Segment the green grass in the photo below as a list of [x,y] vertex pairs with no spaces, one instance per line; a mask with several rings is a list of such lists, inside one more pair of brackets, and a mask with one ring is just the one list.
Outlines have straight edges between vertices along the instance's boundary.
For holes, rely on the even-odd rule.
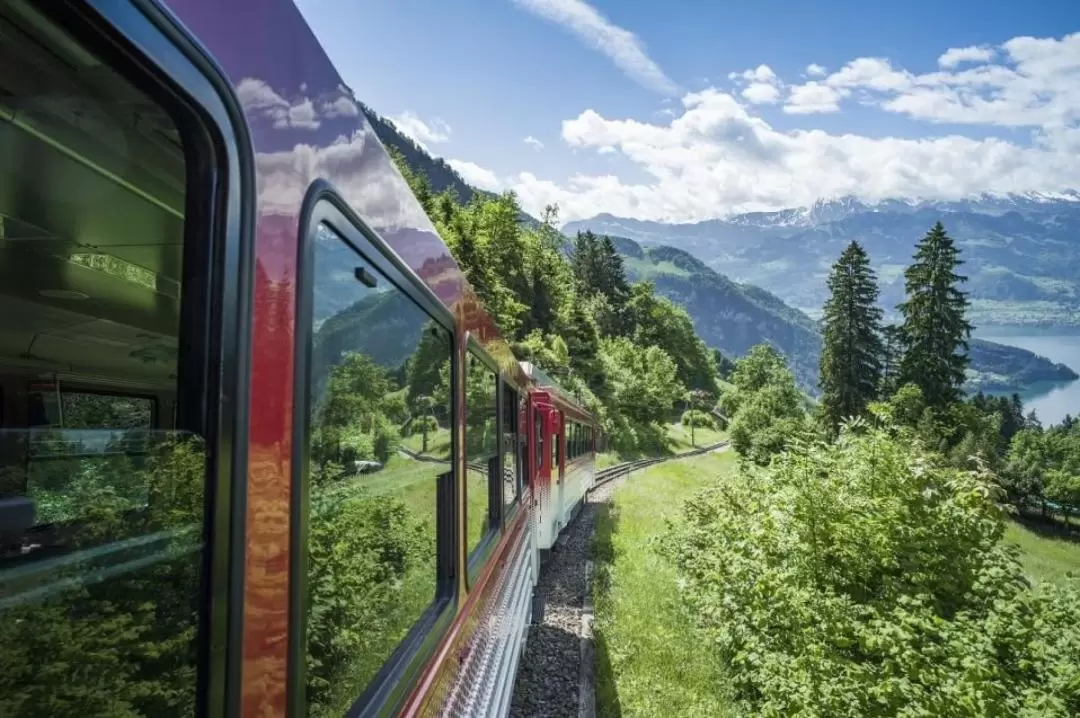
[[699,448],[717,443],[727,437],[727,433],[703,427],[694,428],[693,433],[694,444],[691,443],[691,428],[678,423],[669,425],[668,430],[669,447],[673,453],[681,453],[695,448]]
[[1077,540],[1040,533],[1016,521],[1009,521],[1006,526],[1004,540],[1021,547],[1021,559],[1026,575],[1035,583],[1061,580],[1068,571],[1080,576],[1080,544]]
[[610,504],[601,507],[593,547],[595,566],[594,576],[597,714],[602,718],[641,716],[724,716],[733,714],[723,697],[724,669],[710,651],[702,649],[691,617],[681,601],[675,568],[656,550],[656,541],[667,521],[676,517],[686,499],[734,466],[735,455],[728,452],[669,462],[636,474],[616,491]]

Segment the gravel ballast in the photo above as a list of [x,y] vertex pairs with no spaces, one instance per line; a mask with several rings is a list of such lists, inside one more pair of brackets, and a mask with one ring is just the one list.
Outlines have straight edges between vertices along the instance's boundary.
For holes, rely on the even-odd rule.
[[568,718],[579,715],[580,705],[591,706],[591,700],[582,701],[579,688],[582,674],[582,639],[584,634],[582,616],[586,593],[586,567],[599,504],[606,503],[620,478],[598,488],[588,497],[577,518],[565,531],[542,571],[539,584],[545,603],[543,622],[530,626],[525,653],[519,667],[510,714],[513,718]]

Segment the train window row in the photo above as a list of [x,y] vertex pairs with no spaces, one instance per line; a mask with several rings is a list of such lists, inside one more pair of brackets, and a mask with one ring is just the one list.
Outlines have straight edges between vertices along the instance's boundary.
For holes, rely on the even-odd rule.
[[573,421],[567,421],[566,451],[568,460],[572,461],[593,451],[593,427]]
[[[470,578],[479,570],[520,496],[524,476],[518,394],[506,384],[480,347],[471,342],[459,370],[449,321],[364,235],[333,210],[334,226],[320,221],[311,237],[310,310],[306,397],[299,403],[307,407],[307,478],[306,534],[299,547],[308,563],[301,577],[305,646],[304,711],[310,715],[341,715],[356,704],[379,700],[379,687],[399,678],[409,645],[438,621],[452,597],[456,580],[456,541],[453,491],[455,431],[464,431],[465,471],[463,486],[465,552]],[[463,372],[465,422],[455,427],[455,375]]]

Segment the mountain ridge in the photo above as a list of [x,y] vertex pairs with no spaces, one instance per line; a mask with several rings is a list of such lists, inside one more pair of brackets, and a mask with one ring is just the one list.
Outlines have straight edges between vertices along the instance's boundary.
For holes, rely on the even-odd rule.
[[851,198],[816,203],[810,208],[796,208],[767,213],[747,213],[693,223],[675,224],[620,218],[608,214],[565,224],[564,232],[589,230],[602,234],[616,234],[647,245],[671,245],[689,252],[704,263],[738,281],[759,286],[813,316],[818,313],[826,298],[825,281],[832,263],[849,241],[859,240],[870,255],[882,289],[881,303],[888,314],[903,297],[903,269],[909,264],[915,244],[934,222],[941,220],[963,251],[974,322],[980,326],[1009,325],[1080,326],[1080,192],[1036,195],[985,195],[961,201],[884,200],[873,205]]

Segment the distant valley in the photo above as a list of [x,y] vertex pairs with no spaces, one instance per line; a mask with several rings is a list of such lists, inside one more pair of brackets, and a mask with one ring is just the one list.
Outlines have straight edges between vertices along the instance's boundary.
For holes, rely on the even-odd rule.
[[768,289],[789,304],[816,317],[826,297],[825,281],[830,267],[846,244],[857,239],[866,248],[878,273],[884,309],[889,313],[903,297],[903,270],[910,261],[914,245],[935,221],[941,220],[962,250],[972,304],[970,318],[977,327],[1016,325],[1048,327],[1080,327],[1080,193],[1070,192],[1057,195],[986,196],[959,202],[913,202],[891,201],[869,204],[850,198],[818,202],[812,207],[740,215],[690,224],[665,224],[600,215],[589,220],[569,223],[563,230],[570,234],[583,229],[630,238],[646,246],[669,245],[689,252],[710,267],[734,279]]
[[[789,306],[776,296],[754,285],[735,282],[712,269],[686,251],[668,246],[643,246],[627,238],[613,237],[616,247],[622,256],[629,275],[634,279],[654,281],[657,292],[684,307],[690,315],[698,333],[707,344],[729,356],[740,357],[754,345],[763,342],[772,344],[785,355],[800,385],[810,392],[816,391],[821,342],[817,323],[806,314]],[[1055,363],[1029,350],[973,338],[970,344],[971,365],[967,388],[971,391],[1007,392],[1022,391],[1032,386],[1058,384],[1078,379],[1078,374],[1065,364]]]

